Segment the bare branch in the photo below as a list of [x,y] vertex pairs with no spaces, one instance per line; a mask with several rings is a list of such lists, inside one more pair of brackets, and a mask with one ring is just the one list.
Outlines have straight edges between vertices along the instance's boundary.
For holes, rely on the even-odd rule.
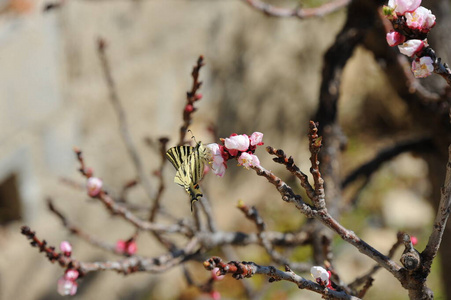
[[431,234],[427,245],[422,253],[423,261],[423,265],[429,273],[432,263],[432,262],[436,255],[441,243],[443,235],[450,212],[451,206],[451,144],[448,149],[449,153],[449,158],[448,162],[446,166],[446,177],[441,192],[441,197],[439,206],[437,210],[437,214],[434,223],[433,230]]
[[179,146],[186,144],[185,138],[188,128],[192,121],[192,114],[197,110],[194,106],[194,103],[202,98],[201,94],[197,93],[203,83],[199,79],[199,72],[201,68],[205,65],[203,61],[204,59],[202,55],[198,59],[195,66],[194,66],[191,74],[193,79],[192,86],[191,90],[187,92],[186,103],[183,112],[183,124],[180,129],[180,135]]
[[118,117],[119,125],[122,138],[130,156],[137,173],[139,180],[143,187],[149,199],[154,199],[154,192],[149,180],[143,167],[144,166],[129,132],[126,116],[123,108],[120,102],[115,83],[111,72],[111,68],[105,50],[107,45],[103,39],[98,39],[98,53],[109,92],[110,100]]
[[115,246],[100,240],[100,239],[83,231],[83,230],[78,227],[74,225],[65,217],[63,213],[58,210],[54,205],[50,198],[47,202],[49,210],[55,214],[62,222],[64,227],[68,229],[72,233],[76,235],[91,244],[95,246],[110,252],[120,255],[124,255],[124,253],[116,251],[116,247]]
[[282,280],[295,283],[300,289],[307,289],[328,297],[328,299],[359,299],[359,298],[351,296],[343,292],[333,290],[306,279],[296,274],[287,266],[285,268],[285,272],[277,269],[272,266],[261,266],[251,262],[242,262],[232,261],[225,263],[218,257],[213,257],[204,262],[204,266],[207,270],[211,270],[217,267],[222,274],[231,273],[235,279],[240,279],[249,278],[256,274],[262,274],[268,276],[270,282],[280,281]]

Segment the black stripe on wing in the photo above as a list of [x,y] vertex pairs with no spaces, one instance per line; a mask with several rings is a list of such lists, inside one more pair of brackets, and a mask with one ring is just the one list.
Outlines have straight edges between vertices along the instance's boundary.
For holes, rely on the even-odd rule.
[[194,150],[194,147],[188,146],[177,146],[169,149],[166,153],[166,155],[168,159],[172,164],[176,170],[178,170],[182,164],[189,156]]

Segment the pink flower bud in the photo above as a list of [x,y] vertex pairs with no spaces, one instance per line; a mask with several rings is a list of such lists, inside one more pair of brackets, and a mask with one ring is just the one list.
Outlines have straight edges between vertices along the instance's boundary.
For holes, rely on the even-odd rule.
[[250,137],[250,143],[252,146],[263,145],[262,138],[263,140],[263,133],[258,132],[254,132]]
[[413,236],[411,236],[411,242],[414,247],[418,242],[418,241],[417,237]]
[[63,274],[64,279],[69,280],[75,281],[79,276],[79,272],[77,270],[71,269],[67,269],[65,272],[64,276]]
[[411,39],[413,40],[409,40],[400,45],[398,45],[398,47],[401,53],[407,56],[411,57],[416,54],[420,52],[423,49],[424,45],[424,41],[416,39]]
[[202,99],[203,95],[201,93],[197,93],[196,95],[195,93],[195,99],[196,101]]
[[405,36],[400,33],[393,30],[390,31],[390,32],[386,34],[386,38],[388,45],[392,47],[404,43],[405,39]]
[[228,138],[225,139],[225,147],[230,150],[247,151],[250,143],[249,138],[246,134],[242,134],[244,135],[233,135]]
[[212,279],[217,281],[221,280],[226,276],[224,275],[219,275],[219,268],[215,268],[211,270],[212,278]]
[[64,256],[69,257],[71,256],[72,247],[70,243],[66,241],[64,241],[60,243],[60,251],[63,252]]
[[126,248],[126,242],[122,240],[118,240],[116,243],[116,248],[115,246],[116,252],[123,253],[125,252]]
[[192,104],[187,104],[185,107],[185,112],[189,112],[187,113],[193,112],[194,108]]
[[137,251],[137,245],[135,241],[133,240],[132,240],[128,242],[127,245],[126,251],[128,255],[134,255]]
[[415,78],[424,78],[430,76],[434,70],[433,59],[427,56],[425,56],[418,59],[418,58],[412,61],[412,71],[414,75]]
[[90,177],[87,182],[87,186],[88,194],[89,196],[94,197],[98,196],[102,188],[103,183],[101,179],[94,177]]
[[137,248],[136,240],[132,239],[127,241],[122,240],[118,240],[116,244],[116,249],[115,247],[116,252],[123,254],[130,255],[136,254]]
[[221,298],[221,294],[217,291],[213,291],[210,293],[210,297],[214,300],[220,300]]
[[256,155],[245,152],[243,152],[238,159],[238,164],[246,168],[247,169],[252,166],[260,166],[260,162],[257,156]]

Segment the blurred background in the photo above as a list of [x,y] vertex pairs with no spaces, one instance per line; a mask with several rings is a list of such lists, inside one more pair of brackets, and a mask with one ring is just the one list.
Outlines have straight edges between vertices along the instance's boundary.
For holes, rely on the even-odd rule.
[[[57,3],[41,0],[0,0],[0,299],[61,299],[56,292],[56,282],[64,270],[52,264],[20,235],[20,226],[27,224],[52,246],[68,239],[73,245],[73,257],[85,261],[101,261],[118,258],[94,247],[70,234],[47,208],[45,199],[50,198],[75,224],[110,243],[130,237],[135,231],[132,226],[106,212],[102,205],[88,198],[73,150],[75,145],[83,151],[86,162],[103,181],[112,195],[118,194],[125,183],[136,176],[134,169],[118,130],[119,123],[110,102],[97,51],[97,41],[101,36],[107,43],[107,53],[121,102],[128,118],[129,130],[150,176],[160,163],[159,155],[145,140],[155,141],[162,136],[170,137],[169,146],[177,145],[186,93],[191,87],[191,71],[199,55],[204,55],[206,65],[201,71],[203,99],[198,104],[191,128],[197,140],[205,143],[216,142],[208,127],[215,127],[220,138],[235,133],[263,132],[265,145],[284,149],[307,174],[309,166],[306,136],[308,124],[317,107],[324,53],[333,42],[345,19],[345,9],[323,17],[303,20],[270,18],[237,0],[172,0],[168,1],[136,0],[64,0],[57,8],[44,12],[45,5]],[[404,153],[383,167],[363,193],[359,209],[343,216],[343,223],[385,254],[395,241],[397,230],[405,230],[418,237],[423,246],[426,242],[435,209],[425,200],[430,194],[427,165],[420,159]],[[386,129],[396,127],[400,133],[414,122],[406,117],[406,105],[395,97],[378,65],[367,51],[359,48],[344,70],[340,102],[340,121],[349,140],[343,162],[343,174],[365,161],[394,138]],[[245,219],[235,207],[239,199],[257,207],[271,230],[296,230],[306,220],[292,206],[283,202],[275,189],[253,173],[229,164],[225,177],[206,176],[202,186],[208,194],[220,229],[255,232],[255,225]],[[142,273],[125,276],[110,272],[90,274],[80,281],[76,299],[210,299],[193,288],[188,288],[181,269],[177,267],[163,274]],[[344,280],[351,280],[372,267],[373,263],[350,246],[336,239],[337,270]],[[279,282],[268,285],[265,278],[257,276],[249,280],[254,288],[263,290],[264,299],[320,299],[319,295],[297,289],[293,284]],[[172,183],[175,171],[168,165],[165,172],[167,187],[162,203],[178,216],[190,215],[189,202],[183,189]],[[382,292],[385,299],[407,299],[407,294],[388,272],[381,270],[367,299],[379,299]],[[271,264],[268,256],[257,246],[236,248],[237,260],[251,260],[259,264]],[[229,277],[215,285],[225,299],[240,299],[242,284]],[[166,252],[149,236],[141,235],[138,241],[138,255],[155,256]],[[263,165],[294,186],[299,186],[284,169],[273,163],[262,148],[257,151]],[[141,205],[150,205],[141,187],[130,191],[130,202]],[[200,263],[189,263],[188,267],[198,281],[206,280],[209,276]],[[440,300],[441,288],[435,266],[429,284]],[[300,249],[294,254],[300,261],[309,260],[310,249]],[[295,5],[295,1],[272,1],[279,5]],[[399,122],[387,124],[387,115]],[[68,180],[81,185],[67,184]],[[407,203],[411,211],[404,211]]]

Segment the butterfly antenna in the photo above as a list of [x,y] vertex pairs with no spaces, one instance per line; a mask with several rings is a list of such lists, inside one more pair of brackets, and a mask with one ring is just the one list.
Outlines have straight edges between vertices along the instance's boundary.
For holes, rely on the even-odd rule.
[[194,135],[193,136],[193,132],[189,129],[188,128],[188,132],[191,133],[192,136],[191,137],[195,142],[197,145],[197,142]]

